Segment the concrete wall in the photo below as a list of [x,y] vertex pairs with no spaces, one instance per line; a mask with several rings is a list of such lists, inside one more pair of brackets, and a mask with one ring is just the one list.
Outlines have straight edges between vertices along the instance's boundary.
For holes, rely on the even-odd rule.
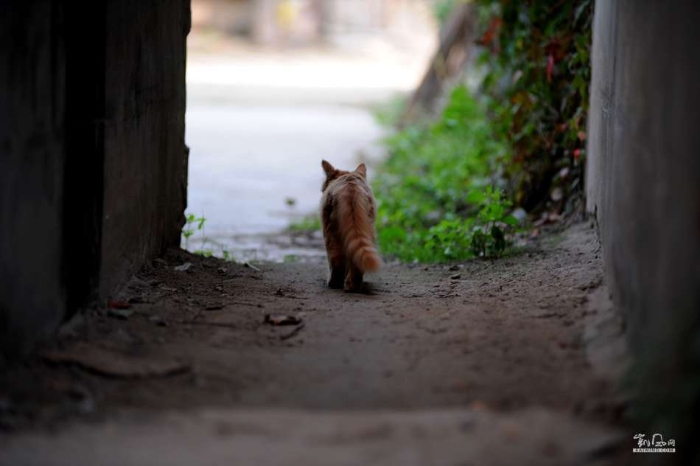
[[41,340],[51,336],[62,320],[94,298],[105,298],[147,260],[170,246],[178,246],[186,201],[187,158],[184,137],[186,36],[189,30],[189,0],[112,0],[97,2],[63,2],[59,0],[7,0],[0,22],[0,249],[0,360],[23,355]]
[[[700,2],[689,0],[662,2],[655,0],[598,0],[595,6],[593,64],[589,126],[587,189],[588,209],[596,214],[599,223],[608,280],[614,300],[626,319],[630,346],[636,363],[629,377],[638,389],[639,402],[635,406],[635,415],[666,436],[677,437],[697,431],[700,405],[700,132],[697,127],[700,122]],[[687,453],[695,443],[690,440],[684,445]]]
[[13,1],[3,5],[3,13],[0,17],[0,351],[13,355],[22,352],[47,335],[58,325],[64,313],[65,291],[61,278],[62,221],[64,156],[65,102],[64,96],[65,76],[63,41],[54,36],[54,31],[61,27],[60,13],[51,0],[38,1]]
[[189,31],[189,0],[115,0],[107,2],[106,70],[104,132],[104,197],[102,253],[100,291],[103,296],[139,269],[146,259],[160,252],[167,246],[179,246],[186,199],[187,160],[185,144],[185,97],[186,36]]

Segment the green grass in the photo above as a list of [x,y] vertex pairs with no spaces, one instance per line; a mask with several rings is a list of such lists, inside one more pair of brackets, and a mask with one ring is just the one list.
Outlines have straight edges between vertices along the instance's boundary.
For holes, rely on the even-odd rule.
[[309,214],[296,221],[292,222],[286,229],[290,232],[301,232],[316,231],[321,229],[320,220],[318,214]]
[[[505,183],[502,172],[504,166],[510,159],[507,142],[495,138],[493,128],[486,116],[484,109],[462,85],[451,91],[448,104],[439,118],[434,122],[415,125],[402,130],[396,130],[383,141],[388,157],[380,167],[373,181],[373,189],[377,198],[378,212],[376,223],[379,247],[384,255],[395,257],[403,261],[444,262],[474,258],[498,257],[511,252],[512,237],[518,228],[518,221],[510,214],[512,203],[502,194]],[[375,108],[375,117],[382,124],[390,128],[401,113],[403,102],[396,98],[384,106]],[[316,213],[293,222],[288,228],[288,232],[304,232],[320,230],[320,219]]]
[[396,132],[385,139],[384,144],[389,154],[374,181],[373,187],[378,203],[377,229],[379,246],[382,252],[405,261],[440,262],[478,257],[496,257],[504,253],[510,244],[510,237],[517,225],[517,220],[510,215],[511,202],[502,195],[503,182],[500,169],[509,158],[508,144],[494,138],[494,133],[482,107],[462,85],[452,91],[449,102],[439,119],[431,124],[415,126]]

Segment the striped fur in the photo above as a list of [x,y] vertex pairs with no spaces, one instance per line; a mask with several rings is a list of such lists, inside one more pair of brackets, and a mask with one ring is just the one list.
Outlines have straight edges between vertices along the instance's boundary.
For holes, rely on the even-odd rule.
[[366,168],[363,163],[353,172],[338,170],[324,160],[322,165],[326,174],[326,179],[322,187],[321,217],[324,237],[330,269],[329,287],[343,288],[347,291],[360,291],[364,273],[377,271],[382,266],[375,243],[374,221],[376,214],[374,197],[366,179]]

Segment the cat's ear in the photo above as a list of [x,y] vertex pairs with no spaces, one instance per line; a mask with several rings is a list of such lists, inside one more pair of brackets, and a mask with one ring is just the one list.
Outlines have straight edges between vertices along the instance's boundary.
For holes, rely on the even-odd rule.
[[334,174],[336,170],[330,163],[325,160],[322,160],[322,166],[325,173],[327,177],[329,177]]
[[361,175],[362,177],[366,178],[367,172],[366,165],[363,163],[356,168],[355,173],[357,173]]

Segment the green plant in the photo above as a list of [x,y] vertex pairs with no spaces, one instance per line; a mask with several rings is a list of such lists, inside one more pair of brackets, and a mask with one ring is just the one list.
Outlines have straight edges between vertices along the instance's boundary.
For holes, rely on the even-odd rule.
[[471,228],[468,235],[468,240],[471,245],[472,254],[479,257],[499,256],[504,252],[508,244],[506,237],[507,232],[517,227],[519,222],[513,215],[509,214],[512,203],[503,197],[501,192],[488,186],[485,190],[477,190],[470,193],[466,199],[471,203],[480,207],[475,219],[470,219]]
[[195,232],[203,230],[207,218],[202,217],[198,217],[193,214],[187,214],[186,217],[186,223],[182,230],[182,235],[185,239],[185,249],[189,249],[189,238],[194,235]]
[[[184,248],[189,251],[189,240],[197,231],[202,231],[200,247],[192,252],[195,254],[205,257],[211,257],[215,256],[215,251],[211,247],[207,247],[207,244],[211,242],[204,233],[204,229],[207,219],[203,216],[197,216],[193,214],[186,214],[186,223],[182,230],[182,236],[184,239]],[[220,250],[221,258],[227,261],[233,261],[234,258],[230,251],[226,250],[223,245],[219,245],[216,250]],[[216,245],[216,241],[212,244]]]
[[[591,0],[552,1],[546,0],[513,1],[509,0],[478,0],[482,34],[478,42],[485,48],[479,60],[486,71],[482,89],[489,109],[489,116],[499,136],[507,141],[513,153],[512,163],[506,167],[506,176],[509,181],[509,196],[528,211],[546,209],[563,210],[567,199],[577,199],[583,185],[583,160],[585,156],[585,138],[588,95],[591,68],[590,57],[593,6]],[[564,195],[551,196],[555,189]]]
[[501,168],[509,159],[507,146],[495,137],[481,105],[472,97],[464,86],[458,86],[451,93],[447,104],[439,119],[431,124],[413,126],[390,135],[384,142],[390,155],[381,168],[373,184],[378,204],[378,242],[383,253],[393,255],[403,260],[427,262],[498,256],[505,251],[516,222],[508,213],[510,202],[502,196],[503,181]]
[[[452,91],[445,109],[437,121],[429,124],[417,124],[392,134],[384,143],[390,155],[374,183],[378,204],[378,238],[382,251],[404,260],[431,261],[497,256],[506,251],[518,221],[507,213],[514,203],[528,211],[551,210],[560,213],[573,205],[580,196],[582,186],[590,59],[592,0],[547,1],[478,0],[477,11],[482,32],[478,41],[485,51],[478,60],[485,71],[478,102],[461,85]],[[435,4],[436,17],[444,22],[459,1],[443,0]]]

